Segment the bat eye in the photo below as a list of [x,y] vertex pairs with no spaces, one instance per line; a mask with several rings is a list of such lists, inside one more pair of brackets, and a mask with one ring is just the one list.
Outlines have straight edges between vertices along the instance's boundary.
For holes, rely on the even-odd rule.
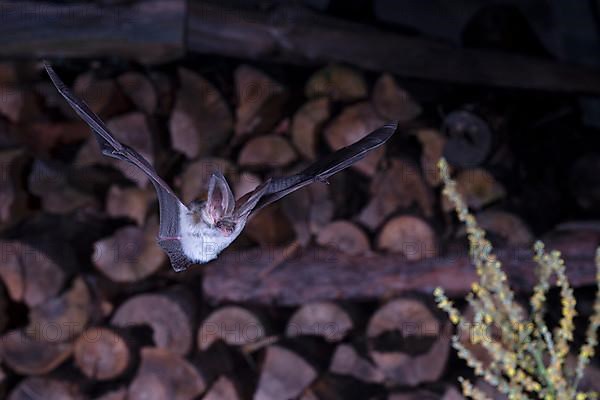
[[228,236],[232,234],[234,232],[236,224],[235,223],[231,221],[221,220],[216,223],[215,226],[220,231],[225,235]]

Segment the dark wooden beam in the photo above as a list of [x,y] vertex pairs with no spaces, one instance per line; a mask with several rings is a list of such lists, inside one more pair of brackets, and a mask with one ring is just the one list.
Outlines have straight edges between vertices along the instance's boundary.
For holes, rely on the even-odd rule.
[[342,21],[314,13],[302,8],[282,7],[268,13],[247,10],[233,9],[210,1],[194,1],[190,3],[187,34],[188,50],[201,53],[208,53],[257,60],[267,60],[298,64],[317,65],[330,62],[348,63],[367,70],[391,72],[405,77],[488,86],[544,90],[549,91],[600,94],[600,71],[592,69],[492,51],[462,49],[431,40],[381,31],[368,26]]
[[[396,255],[350,256],[328,249],[311,247],[265,276],[261,275],[281,253],[282,249],[258,249],[246,251],[229,251],[204,269],[203,291],[207,299],[213,303],[230,302],[244,302],[261,304],[298,305],[320,300],[347,300],[356,301],[381,299],[412,291],[431,293],[435,287],[440,286],[453,296],[461,296],[470,290],[471,283],[477,280],[476,272],[465,252],[459,255],[431,258],[416,262],[409,262]],[[600,243],[600,232],[582,232],[547,241],[546,249],[560,249],[567,264],[567,274],[573,287],[596,284],[595,250]],[[530,291],[537,281],[531,250],[526,248],[510,248],[495,252],[503,263],[513,289],[517,291]]]
[[63,4],[48,2],[24,1],[9,0],[0,2],[0,57],[11,58],[56,57],[121,57],[147,63],[165,62],[181,56],[185,53],[184,38],[186,11],[186,0],[140,0],[103,6],[97,2],[86,2]]

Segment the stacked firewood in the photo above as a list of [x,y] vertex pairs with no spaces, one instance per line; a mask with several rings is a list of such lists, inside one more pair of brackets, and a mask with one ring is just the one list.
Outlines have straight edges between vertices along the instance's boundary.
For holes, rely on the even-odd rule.
[[[156,197],[147,177],[125,163],[101,156],[93,137],[51,85],[38,64],[0,64],[0,289],[0,387],[8,399],[332,399],[461,399],[452,382],[463,365],[450,356],[451,327],[432,305],[429,293],[436,284],[448,285],[456,295],[467,290],[472,276],[466,257],[446,256],[464,252],[464,234],[453,219],[449,204],[441,200],[436,162],[444,154],[456,168],[457,185],[487,231],[500,244],[519,252],[531,244],[534,230],[520,215],[529,215],[527,201],[556,187],[522,188],[530,171],[512,147],[507,111],[488,102],[463,102],[448,109],[446,88],[437,92],[425,84],[402,83],[390,74],[372,76],[346,66],[332,64],[316,70],[288,73],[277,67],[262,68],[220,60],[213,64],[141,68],[129,65],[60,63],[55,66],[75,92],[104,119],[117,138],[147,157],[187,203],[206,195],[207,178],[217,169],[229,179],[238,198],[269,177],[292,173],[319,157],[354,142],[392,118],[400,121],[399,131],[388,144],[325,183],[314,184],[259,212],[233,246],[213,266],[196,266],[180,275],[170,271],[168,260],[155,242],[158,224]],[[598,160],[588,155],[574,163],[569,194],[584,213],[598,204],[597,183],[585,168]],[[576,235],[570,225],[555,237],[573,258],[599,243],[598,228],[587,223]],[[579,286],[594,284],[591,251],[573,282]],[[548,230],[535,213],[536,234]],[[528,290],[528,273],[522,273],[520,290]]]

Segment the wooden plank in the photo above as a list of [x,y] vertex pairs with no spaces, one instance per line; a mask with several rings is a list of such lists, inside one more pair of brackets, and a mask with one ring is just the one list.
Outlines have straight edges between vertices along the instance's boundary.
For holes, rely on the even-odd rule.
[[229,8],[215,3],[204,1],[190,3],[187,37],[189,50],[201,53],[207,53],[258,60],[266,60],[300,64],[317,65],[330,62],[348,63],[368,70],[392,72],[407,77],[488,86],[599,94],[600,90],[600,70],[497,52],[456,48],[436,41],[381,31],[364,25],[343,21],[319,15],[302,8],[280,7],[269,13]]
[[[396,255],[351,256],[327,249],[313,247],[305,250],[299,255],[286,262],[269,274],[262,276],[261,272],[268,268],[282,249],[258,249],[246,251],[231,251],[207,266],[204,273],[203,288],[206,298],[213,303],[230,302],[241,302],[295,306],[315,301],[334,300],[367,301],[396,296],[409,291],[416,291],[430,294],[436,286],[441,286],[452,296],[461,296],[470,290],[471,283],[477,280],[476,272],[466,253],[426,259],[418,262],[406,262]],[[596,270],[594,258],[596,248],[600,243],[600,233],[590,231],[570,234],[546,242],[546,249],[560,249],[567,264],[567,274],[573,287],[595,284]],[[526,248],[510,248],[495,252],[503,263],[511,284],[516,291],[529,291],[537,282],[531,249]]]
[[103,6],[97,2],[85,2],[65,4],[57,4],[50,2],[20,1],[9,0],[0,2],[0,57],[22,58],[43,57],[122,57],[139,61],[143,63],[156,63],[169,61],[184,54],[184,31],[186,8],[186,0],[140,0]]

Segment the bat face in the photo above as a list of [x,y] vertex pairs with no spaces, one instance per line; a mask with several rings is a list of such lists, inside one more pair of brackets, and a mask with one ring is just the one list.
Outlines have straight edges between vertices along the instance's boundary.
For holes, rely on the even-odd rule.
[[389,123],[370,133],[354,144],[338,150],[317,161],[298,174],[286,177],[269,179],[236,202],[230,188],[222,174],[214,172],[209,181],[208,197],[205,202],[192,203],[189,207],[184,205],[178,197],[147,160],[132,148],[118,141],[100,118],[89,109],[85,102],[76,98],[57,75],[49,64],[45,63],[46,71],[59,92],[73,109],[91,128],[103,154],[132,164],[143,171],[150,179],[156,190],[160,209],[160,224],[157,242],[168,255],[174,270],[178,272],[185,270],[194,263],[205,263],[215,258],[239,236],[249,218],[261,208],[313,182],[326,182],[329,177],[351,165],[361,159],[370,151],[380,146],[388,140],[397,129],[397,122]]
[[179,212],[182,252],[191,260],[198,263],[205,263],[217,257],[219,253],[227,247],[239,236],[245,225],[247,217],[234,217],[233,212],[233,195],[225,179],[219,172],[212,174],[209,183],[208,197],[206,201],[193,202],[187,207],[182,207]]

